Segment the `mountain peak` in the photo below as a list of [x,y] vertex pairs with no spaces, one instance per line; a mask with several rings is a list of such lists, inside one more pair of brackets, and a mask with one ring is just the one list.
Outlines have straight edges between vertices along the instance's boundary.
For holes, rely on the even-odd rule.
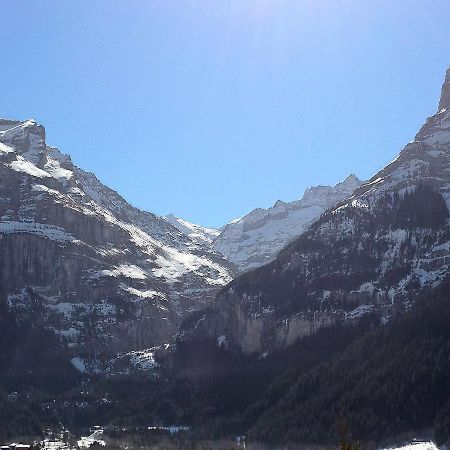
[[273,206],[274,208],[281,207],[286,205],[286,202],[285,202],[281,200],[277,200],[274,204]]
[[357,183],[361,184],[362,182],[356,175],[352,174],[350,174],[344,181],[344,183]]
[[448,69],[447,70],[445,80],[442,86],[440,101],[438,110],[440,111],[444,109],[450,110],[450,68]]
[[350,174],[345,180],[335,185],[334,188],[336,190],[344,190],[347,194],[347,196],[350,196],[356,188],[358,188],[362,183],[362,182],[356,175],[352,174]]
[[37,123],[35,119],[19,120],[0,118],[0,132],[5,133],[7,132],[12,134],[21,131],[25,130],[32,133],[40,135],[45,140],[45,128],[41,125]]
[[22,121],[6,119],[0,119],[0,141],[5,144],[15,149],[15,151],[35,164],[38,161],[40,152],[44,151],[46,147],[45,138],[45,128],[32,119]]

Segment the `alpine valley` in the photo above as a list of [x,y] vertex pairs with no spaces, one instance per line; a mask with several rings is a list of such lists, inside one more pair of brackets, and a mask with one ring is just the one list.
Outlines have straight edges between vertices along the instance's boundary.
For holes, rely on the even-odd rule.
[[[450,443],[450,308],[448,296],[450,285],[450,68],[445,78],[438,110],[391,163],[364,183],[352,174],[338,185],[311,187],[298,202],[277,202],[269,209],[258,208],[219,229],[205,228],[173,215],[162,217],[135,208],[94,176],[74,165],[69,156],[46,144],[44,128],[34,121],[0,120],[0,418],[9,425],[0,430],[1,437],[41,435],[43,428],[65,427],[75,431],[100,422],[107,439],[146,439],[176,446],[246,435],[249,442],[275,445],[330,446],[344,433],[369,448],[422,435],[441,444]],[[180,437],[167,437],[158,426],[182,425]]]

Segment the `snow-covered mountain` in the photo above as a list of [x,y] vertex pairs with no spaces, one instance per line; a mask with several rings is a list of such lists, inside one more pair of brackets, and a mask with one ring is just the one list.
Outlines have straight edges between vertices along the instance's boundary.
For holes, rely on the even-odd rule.
[[234,273],[233,267],[205,241],[181,232],[167,220],[131,206],[119,194],[105,186],[91,173],[85,172],[73,164],[69,156],[46,144],[44,128],[33,121],[0,120],[0,300],[7,303],[10,310],[23,320],[30,318],[55,332],[74,351],[74,356],[144,349],[167,341],[177,329],[179,322],[187,312],[201,308],[211,301],[216,290],[230,281]]
[[185,324],[182,335],[213,338],[236,346],[246,353],[265,352],[291,344],[300,337],[314,334],[318,329],[340,322],[353,321],[368,313],[377,314],[382,322],[389,321],[393,315],[408,309],[415,298],[426,290],[440,284],[450,273],[450,241],[449,218],[450,196],[450,68],[444,81],[438,112],[428,119],[416,136],[400,153],[396,159],[358,188],[350,198],[325,213],[298,238],[281,251],[272,263],[241,275],[228,285],[205,312]]
[[195,224],[186,220],[179,218],[172,214],[166,215],[165,219],[175,227],[194,241],[211,246],[214,240],[220,235],[220,231],[217,229],[204,227],[200,225]]
[[355,175],[350,175],[346,180],[334,186],[318,186],[307,189],[302,199],[288,203],[279,200],[272,207],[267,209],[259,208],[255,209],[241,218],[233,221],[225,226],[213,243],[213,248],[237,266],[241,272],[263,265],[275,259],[279,251],[295,238],[302,234],[325,211],[351,196],[355,189],[362,183]]

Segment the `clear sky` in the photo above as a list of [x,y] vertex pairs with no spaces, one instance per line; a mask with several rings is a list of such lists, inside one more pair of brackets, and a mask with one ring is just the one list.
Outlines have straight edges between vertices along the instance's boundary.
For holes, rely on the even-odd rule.
[[268,207],[277,199],[288,201],[300,198],[306,186],[337,183],[351,173],[367,179],[389,161],[410,141],[425,118],[435,112],[445,71],[450,64],[450,3],[446,0],[78,0],[0,0],[0,117],[38,120],[46,126],[48,143],[71,155],[76,164],[92,172],[135,205],[160,214],[172,213],[205,225],[219,226],[259,206]]

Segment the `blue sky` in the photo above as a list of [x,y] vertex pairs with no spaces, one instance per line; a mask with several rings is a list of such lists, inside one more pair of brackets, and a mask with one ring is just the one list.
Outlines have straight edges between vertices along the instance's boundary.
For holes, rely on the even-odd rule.
[[0,117],[34,118],[46,126],[48,143],[72,155],[73,162],[97,176],[137,206],[163,215],[170,212],[205,225],[219,226],[258,206],[268,207],[277,199],[297,200],[309,185],[337,183],[352,172],[366,179],[395,157],[399,150],[411,139],[426,117],[435,112],[446,67],[450,65],[450,10],[448,0],[379,0],[79,0],[1,0],[2,24],[0,28]]

